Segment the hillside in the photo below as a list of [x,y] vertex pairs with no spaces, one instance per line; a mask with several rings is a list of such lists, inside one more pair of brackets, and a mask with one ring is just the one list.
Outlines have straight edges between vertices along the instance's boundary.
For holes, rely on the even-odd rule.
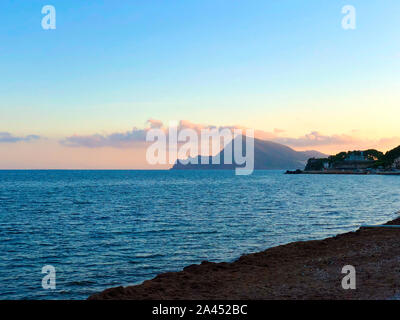
[[305,171],[341,170],[385,170],[385,171],[392,170],[400,170],[400,146],[399,146],[385,153],[379,151],[374,149],[349,151],[347,152],[341,152],[335,155],[323,158],[319,157],[312,157],[308,160]]
[[[311,157],[325,157],[327,156],[317,151],[301,151],[303,152],[296,151],[291,148],[284,145],[269,141],[254,139],[254,169],[257,170],[280,169],[304,169],[307,160]],[[178,160],[172,168],[172,170],[183,170],[188,169],[192,170],[197,169],[203,170],[216,169],[225,169],[232,170],[239,166],[235,164],[230,165],[228,164],[224,164],[224,148],[219,154],[221,159],[220,164],[190,164],[184,165]],[[201,163],[201,157],[198,155],[198,163]],[[211,163],[212,157],[209,157],[209,163]],[[243,142],[243,150],[245,150],[245,145]]]

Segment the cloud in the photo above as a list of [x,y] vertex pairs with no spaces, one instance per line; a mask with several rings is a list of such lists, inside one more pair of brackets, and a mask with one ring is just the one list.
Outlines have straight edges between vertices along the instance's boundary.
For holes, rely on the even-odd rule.
[[62,145],[70,147],[85,147],[90,148],[109,147],[113,147],[120,148],[129,147],[138,142],[144,142],[146,138],[146,133],[148,129],[141,129],[133,128],[132,130],[124,133],[113,133],[109,135],[102,135],[98,134],[90,135],[74,135],[66,138],[60,142]]
[[348,135],[344,134],[338,135],[324,135],[317,131],[313,131],[313,132],[297,138],[287,137],[275,137],[273,140],[280,143],[295,147],[313,147],[318,146],[339,145],[344,145],[356,143],[361,141],[355,137]]
[[400,137],[390,137],[373,139],[360,136],[358,130],[353,130],[348,134],[341,134],[325,135],[317,131],[313,131],[303,136],[297,137],[284,137],[277,135],[269,140],[286,145],[298,150],[302,150],[311,148],[326,152],[338,152],[348,150],[354,150],[377,149],[383,151],[389,150],[400,145]]
[[152,128],[156,128],[156,129],[164,127],[163,126],[163,122],[159,120],[151,119],[150,118],[147,122],[150,126]]
[[397,146],[395,145],[400,145],[400,137],[393,137],[389,138],[384,138],[380,139],[378,143],[381,145],[392,145]]
[[[60,141],[61,144],[68,147],[75,147],[98,148],[105,147],[124,148],[128,148],[138,144],[139,143],[145,143],[148,130],[155,129],[161,129],[168,135],[169,128],[164,126],[162,121],[153,119],[149,119],[147,122],[148,128],[140,129],[135,127],[131,130],[126,132],[106,134],[80,135],[74,135],[66,138]],[[210,125],[205,125],[193,123],[188,120],[180,120],[178,123],[178,131],[184,129],[190,128],[199,132],[203,129],[214,129],[216,128],[220,130],[227,128],[231,129],[239,128],[239,126],[223,126],[219,127]]]
[[86,135],[74,135],[66,138],[60,141],[60,145],[61,144],[68,147],[76,147],[99,148],[103,147],[126,148],[131,147],[138,143],[142,143],[146,142],[146,135],[148,130],[153,129],[163,129],[163,122],[159,120],[154,119],[150,119],[146,121],[148,128],[140,129],[135,127],[131,130],[126,132],[118,133],[113,133],[104,135],[100,134]]
[[[255,130],[255,137],[259,139],[271,141],[286,145],[295,149],[302,150],[311,148],[324,149],[327,153],[329,150],[366,149],[370,148],[387,149],[392,148],[400,144],[400,137],[376,139],[371,139],[361,138],[356,130],[354,130],[347,134],[337,134],[327,135],[318,131],[314,131],[299,137],[294,137],[286,136],[286,130],[274,128],[271,132],[260,130]],[[66,138],[60,142],[63,146],[74,147],[99,148],[104,147],[123,148],[127,148],[145,143],[148,130],[155,129],[161,129],[168,135],[169,127],[165,125],[162,121],[154,119],[148,119],[146,128],[134,128],[128,132],[106,134],[80,135],[74,135]],[[246,129],[245,127],[236,125],[226,126],[219,126],[194,123],[188,120],[180,120],[177,124],[178,130],[186,129],[190,128],[200,133],[201,130],[221,129]]]
[[276,128],[274,130],[275,135],[276,134],[278,134],[286,132],[287,131],[282,129]]
[[8,132],[0,132],[0,143],[10,143],[25,142],[29,142],[40,139],[41,137],[37,135],[30,135],[22,137],[16,136],[15,136]]
[[215,129],[222,130],[227,129],[231,130],[238,129],[245,129],[245,127],[236,125],[226,126],[219,126],[211,125],[197,124],[192,122],[188,120],[179,120],[178,130],[187,129],[192,129],[198,132],[202,130],[210,130]]

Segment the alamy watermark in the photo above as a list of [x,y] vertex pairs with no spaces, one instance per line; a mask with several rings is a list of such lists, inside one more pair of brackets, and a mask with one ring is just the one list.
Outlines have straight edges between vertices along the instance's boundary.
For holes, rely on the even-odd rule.
[[[244,130],[227,128],[220,129],[214,128],[208,128],[197,130],[190,128],[179,128],[176,122],[172,122],[167,130],[156,128],[149,129],[146,134],[146,141],[153,143],[147,148],[146,155],[146,159],[148,163],[152,165],[161,164],[174,164],[177,160],[183,165],[191,164],[200,165],[219,165],[221,164],[234,166],[236,175],[248,175],[252,173],[254,169],[254,129],[248,129]],[[222,160],[221,157],[221,149],[223,149]]]
[[341,284],[343,289],[345,290],[349,290],[350,289],[355,290],[356,288],[356,271],[354,266],[350,265],[344,265],[341,272],[347,276],[343,277]]
[[56,10],[54,6],[50,5],[46,5],[42,7],[41,13],[45,15],[42,19],[41,21],[41,25],[44,30],[52,30],[56,29]]
[[342,9],[342,14],[346,15],[342,18],[342,22],[341,22],[343,30],[352,30],[356,29],[356,10],[354,6],[350,5],[344,5]]
[[[356,9],[352,4],[343,6],[341,11],[344,16],[341,21],[341,25],[344,30],[352,30],[356,29]],[[52,5],[46,5],[42,7],[41,13],[45,15],[41,21],[41,25],[44,30],[52,30],[56,29],[56,8]]]
[[44,265],[42,269],[42,273],[46,274],[42,279],[42,288],[46,290],[52,289],[51,290],[57,289],[56,288],[56,271],[54,266],[50,265]]

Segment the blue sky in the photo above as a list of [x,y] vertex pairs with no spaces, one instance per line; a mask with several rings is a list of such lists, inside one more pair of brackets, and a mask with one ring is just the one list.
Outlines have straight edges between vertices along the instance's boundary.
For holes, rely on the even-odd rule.
[[[360,129],[368,139],[391,137],[397,132],[394,118],[381,116],[382,109],[398,116],[400,43],[398,35],[400,28],[400,2],[395,0],[334,1],[330,0],[285,1],[221,0],[185,1],[181,0],[139,1],[42,1],[2,0],[0,6],[0,131],[21,135],[37,134],[52,137],[128,130],[134,126],[144,126],[147,119],[154,118],[163,121],[185,119],[195,122],[222,125],[236,124],[268,131],[278,127],[294,137],[316,130],[335,135]],[[54,5],[57,13],[57,29],[44,31],[41,27],[41,8],[46,4]],[[342,30],[342,7],[348,4],[355,6],[357,13],[357,30]],[[336,117],[337,113],[351,115],[343,121]]]

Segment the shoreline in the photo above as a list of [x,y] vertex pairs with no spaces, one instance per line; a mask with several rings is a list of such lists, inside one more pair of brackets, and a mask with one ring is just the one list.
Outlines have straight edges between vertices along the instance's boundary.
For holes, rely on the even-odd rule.
[[300,170],[292,171],[288,170],[287,169],[286,174],[315,174],[330,175],[328,174],[335,175],[400,175],[400,172],[396,171],[391,172],[391,171],[374,172],[362,171],[346,171],[336,170],[316,171],[306,171]]
[[[355,231],[320,240],[299,241],[270,248],[263,251],[244,255],[232,262],[213,263],[205,261],[198,265],[191,265],[178,272],[166,272],[135,286],[110,288],[90,296],[89,300],[103,299],[124,300],[267,300],[327,299],[332,300],[357,299],[386,300],[400,295],[400,228],[368,228],[362,227]],[[356,270],[356,290],[344,290],[341,285],[344,276],[341,272],[344,265],[353,265]],[[400,225],[400,217],[384,224],[387,225]]]

